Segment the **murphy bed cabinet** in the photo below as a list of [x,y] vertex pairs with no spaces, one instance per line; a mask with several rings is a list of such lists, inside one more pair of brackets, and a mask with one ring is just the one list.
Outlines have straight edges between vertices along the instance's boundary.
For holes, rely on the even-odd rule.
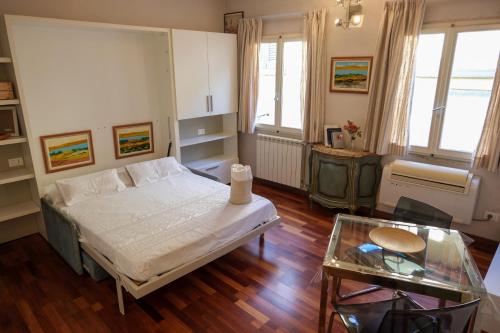
[[373,211],[375,207],[377,194],[381,176],[381,156],[370,153],[358,151],[351,151],[344,149],[335,149],[326,147],[322,145],[315,145],[312,150],[310,171],[311,173],[310,200],[316,202],[325,207],[332,208],[345,208],[349,209],[352,215],[360,205],[368,207]]
[[230,34],[181,30],[172,30],[172,53],[173,73],[175,85],[175,101],[176,117],[174,127],[178,144],[176,154],[182,163],[188,167],[209,173],[217,177],[224,183],[230,183],[230,165],[238,162],[237,139],[237,54],[236,35]]

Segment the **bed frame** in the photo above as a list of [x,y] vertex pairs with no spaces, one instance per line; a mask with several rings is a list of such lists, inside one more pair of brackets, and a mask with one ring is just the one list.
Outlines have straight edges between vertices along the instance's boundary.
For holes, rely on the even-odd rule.
[[[124,274],[117,271],[112,262],[105,257],[89,244],[79,242],[76,224],[69,218],[63,215],[57,210],[45,199],[41,199],[42,210],[47,230],[48,241],[54,248],[79,275],[83,274],[83,269],[85,265],[81,257],[86,254],[95,261],[97,268],[93,268],[92,271],[103,269],[116,280],[116,285],[118,304],[120,313],[124,316],[125,310],[123,296],[123,288],[136,299],[138,299],[150,293],[222,256],[230,252],[258,236],[264,239],[264,234],[267,230],[280,223],[280,217],[276,217],[275,219],[261,224],[243,236],[204,256],[182,265],[174,269],[160,275],[156,276],[145,282],[141,283],[136,282]],[[94,279],[98,279],[93,274],[89,271]]]

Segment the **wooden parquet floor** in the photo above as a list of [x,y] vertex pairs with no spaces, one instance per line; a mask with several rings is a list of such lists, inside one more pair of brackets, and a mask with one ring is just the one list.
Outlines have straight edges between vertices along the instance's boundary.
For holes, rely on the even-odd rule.
[[[118,312],[114,281],[110,278],[96,284],[88,275],[78,276],[59,256],[41,236],[34,235],[5,244],[0,245],[0,332],[243,332],[315,332],[317,328],[319,301],[319,285],[311,282],[320,266],[332,227],[332,217],[335,212],[316,207],[311,211],[306,198],[257,183],[253,191],[270,199],[276,206],[282,219],[282,224],[266,233],[265,241],[261,247],[257,238],[225,256],[137,301],[126,295],[126,317]],[[472,249],[473,254],[482,272],[486,271],[491,260],[491,254]],[[377,300],[389,297],[389,292],[382,291],[355,299],[360,302]],[[345,280],[342,291],[357,289],[362,286]],[[337,322],[333,329],[337,332],[344,332],[341,324]],[[436,305],[435,300],[423,299],[425,304]]]

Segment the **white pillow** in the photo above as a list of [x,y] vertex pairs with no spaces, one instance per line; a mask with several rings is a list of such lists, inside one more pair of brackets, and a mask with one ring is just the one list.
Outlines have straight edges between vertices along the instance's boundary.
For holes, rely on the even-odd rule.
[[46,198],[52,205],[56,205],[64,202],[64,201],[56,185],[57,184],[50,184],[44,188],[44,198]]
[[149,184],[157,182],[160,178],[152,161],[144,161],[146,162],[134,163],[136,164],[127,165],[126,168],[136,187],[140,187]]
[[159,159],[152,161],[158,174],[160,179],[163,179],[170,176],[182,173],[188,171],[188,169],[182,165],[178,163],[174,157],[167,157]]
[[118,176],[122,182],[123,182],[126,187],[130,187],[134,186],[134,185],[133,181],[125,167],[120,167],[122,168],[118,168],[117,171]]
[[66,205],[70,206],[88,199],[100,196],[101,195],[114,193],[122,191],[126,189],[126,187],[118,177],[116,169],[111,169],[83,176],[65,179],[56,181],[56,185]]

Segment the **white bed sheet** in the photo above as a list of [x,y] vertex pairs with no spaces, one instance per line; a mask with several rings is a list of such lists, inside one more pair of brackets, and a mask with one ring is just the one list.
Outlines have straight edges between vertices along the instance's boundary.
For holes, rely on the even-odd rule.
[[219,248],[223,245],[242,236],[261,224],[274,219],[278,215],[274,206],[268,199],[254,195],[252,203],[245,205],[234,205],[228,202],[230,187],[187,172],[140,188],[130,187],[125,191],[88,200],[69,207],[60,205],[57,208],[76,222],[80,235],[80,241],[88,243],[109,259],[115,266],[118,271],[137,281],[144,281],[191,261]]

